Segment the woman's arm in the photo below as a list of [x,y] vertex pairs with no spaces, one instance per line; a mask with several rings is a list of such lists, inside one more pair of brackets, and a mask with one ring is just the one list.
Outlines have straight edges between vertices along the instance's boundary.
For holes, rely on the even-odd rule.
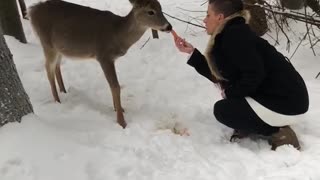
[[212,77],[214,76],[212,75],[206,60],[204,56],[196,49],[195,49],[187,63],[188,64],[193,67],[194,67],[197,72],[211,81],[215,83],[218,83],[216,79]]

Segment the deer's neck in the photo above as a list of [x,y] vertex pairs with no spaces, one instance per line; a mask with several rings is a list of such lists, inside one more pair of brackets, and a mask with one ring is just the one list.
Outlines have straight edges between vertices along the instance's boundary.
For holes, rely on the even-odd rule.
[[124,25],[122,29],[122,31],[124,34],[125,39],[123,39],[123,42],[127,48],[128,48],[140,39],[143,35],[147,29],[147,27],[143,26],[138,22],[137,22],[135,18],[132,9],[131,11],[128,15],[124,17]]

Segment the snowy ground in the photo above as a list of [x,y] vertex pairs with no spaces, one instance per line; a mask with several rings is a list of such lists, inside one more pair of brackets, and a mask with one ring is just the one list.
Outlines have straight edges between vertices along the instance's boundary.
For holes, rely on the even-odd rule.
[[[196,73],[193,69],[186,65],[187,56],[178,52],[175,48],[170,34],[160,33],[160,40],[151,40],[144,48],[140,49],[151,34],[149,30],[130,50],[127,55],[117,60],[117,69],[122,89],[122,102],[126,111],[125,116],[129,126],[124,130],[115,122],[111,93],[99,65],[94,61],[64,61],[62,68],[64,78],[68,93],[60,95],[63,104],[54,103],[44,68],[44,58],[38,41],[31,29],[28,21],[23,21],[25,32],[30,43],[26,45],[20,43],[11,37],[6,36],[7,42],[13,54],[16,65],[24,86],[31,99],[36,115],[27,115],[20,124],[16,123],[9,124],[0,129],[0,180],[152,180],[240,180],[320,180],[320,174],[320,109],[320,81],[313,79],[320,69],[319,57],[314,57],[306,45],[300,48],[292,61],[305,79],[310,93],[310,112],[294,127],[301,141],[302,151],[300,152],[289,146],[282,147],[273,152],[265,141],[245,139],[238,143],[228,142],[231,130],[219,124],[213,117],[212,110],[214,102],[220,99],[220,93],[210,82]],[[203,51],[208,37],[203,30],[195,28],[186,29],[186,24],[168,18],[179,34]],[[131,7],[127,0],[70,0],[70,1],[100,9],[109,9],[120,15],[125,15]],[[205,10],[206,6],[200,6],[203,0],[161,0],[164,11],[181,18],[188,18],[176,7],[183,7],[187,9]],[[170,131],[176,122],[189,129],[190,136],[178,136]],[[278,49],[287,55],[284,42]],[[28,6],[39,0],[25,0]],[[200,13],[187,13],[192,16],[205,15]],[[294,45],[289,54],[293,53]]]

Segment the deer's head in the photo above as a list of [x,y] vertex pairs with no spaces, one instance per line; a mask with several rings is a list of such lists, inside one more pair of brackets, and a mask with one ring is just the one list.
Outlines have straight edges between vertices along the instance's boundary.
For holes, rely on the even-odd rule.
[[157,30],[168,32],[172,31],[172,26],[164,16],[162,12],[162,9],[160,3],[156,0],[129,0],[133,6],[133,11],[135,19],[136,17],[137,22],[143,26]]

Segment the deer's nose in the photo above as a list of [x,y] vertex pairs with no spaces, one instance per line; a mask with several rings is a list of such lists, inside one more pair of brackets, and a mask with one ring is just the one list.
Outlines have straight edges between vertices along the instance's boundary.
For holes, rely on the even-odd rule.
[[171,31],[172,29],[172,25],[170,24],[168,24],[165,29],[167,31]]
[[161,28],[161,31],[170,32],[172,29],[172,25],[170,24],[166,24],[163,28],[162,30]]

